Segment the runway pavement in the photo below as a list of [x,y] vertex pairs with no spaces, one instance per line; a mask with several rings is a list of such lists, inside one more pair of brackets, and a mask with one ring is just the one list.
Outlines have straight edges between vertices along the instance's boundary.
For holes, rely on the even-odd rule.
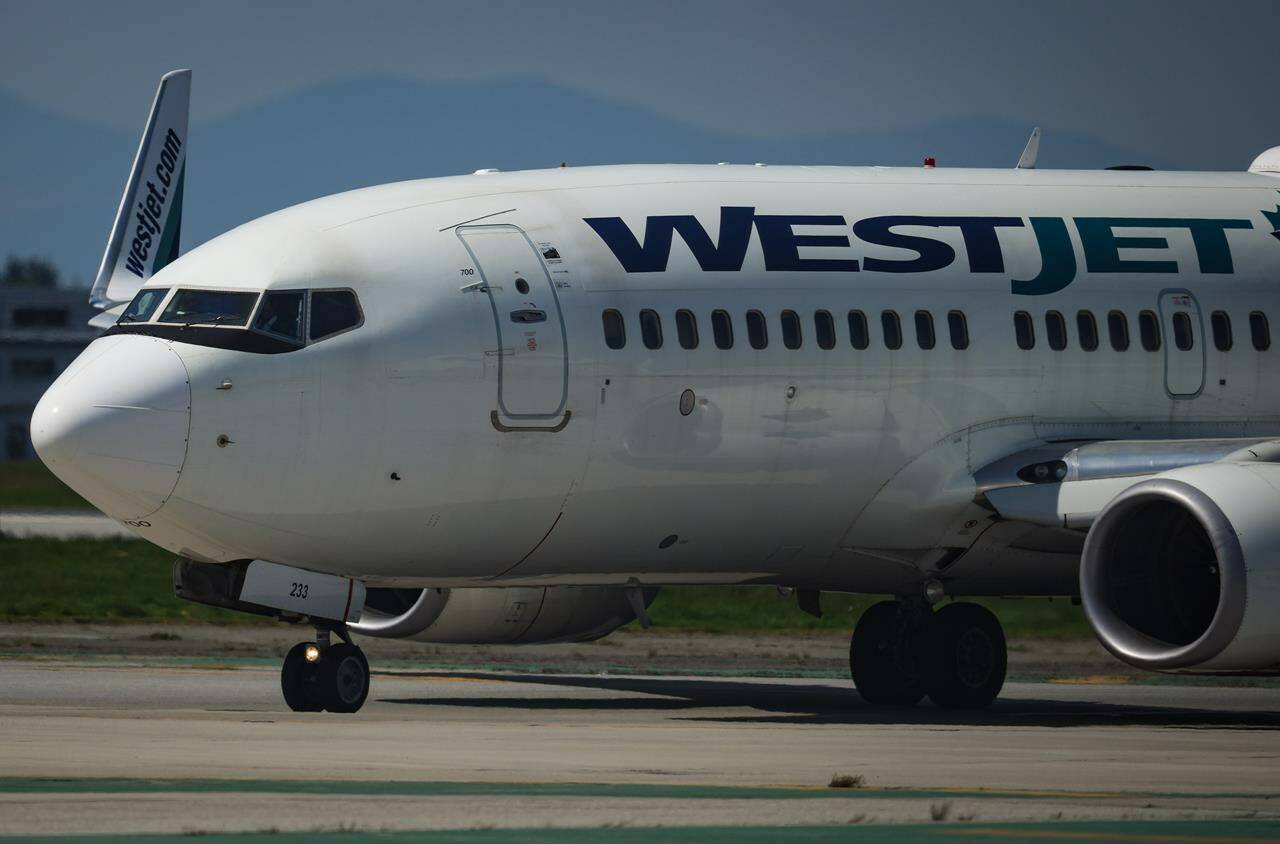
[[19,539],[35,538],[68,539],[84,538],[97,539],[140,539],[138,535],[123,525],[95,510],[16,510],[5,508],[0,511],[0,531]]
[[[401,669],[376,673],[369,704],[355,716],[290,713],[279,699],[277,667],[250,660],[224,662],[82,659],[0,661],[0,835],[255,832],[296,832],[316,841],[368,830],[487,830],[485,840],[535,840],[535,828],[664,828],[653,840],[824,840],[836,825],[872,840],[904,840],[926,823],[931,836],[1026,838],[1110,835],[1173,839],[1280,837],[1280,688],[1011,684],[991,711],[880,710],[863,705],[845,681],[508,673]],[[828,789],[833,774],[850,774],[858,788]]]

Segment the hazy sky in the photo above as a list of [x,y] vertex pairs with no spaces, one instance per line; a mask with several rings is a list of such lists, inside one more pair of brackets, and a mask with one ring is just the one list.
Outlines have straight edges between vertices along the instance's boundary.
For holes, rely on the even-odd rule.
[[[195,69],[193,120],[198,123],[318,82],[365,75],[393,75],[429,81],[530,77],[643,106],[687,122],[742,134],[774,136],[921,125],[961,117],[988,117],[1051,125],[1176,160],[1195,161],[1226,150],[1247,160],[1280,140],[1280,2],[1127,2],[938,0],[932,3],[773,2],[608,2],[333,2],[40,2],[0,0],[0,86],[21,98],[67,114],[136,130],[159,75],[172,67]],[[464,131],[443,121],[440,132]]]

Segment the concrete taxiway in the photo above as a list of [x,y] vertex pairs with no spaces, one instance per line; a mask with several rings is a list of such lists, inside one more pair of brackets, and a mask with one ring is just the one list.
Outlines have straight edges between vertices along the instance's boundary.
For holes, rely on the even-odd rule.
[[93,539],[140,539],[138,535],[125,526],[94,510],[22,510],[0,509],[0,529],[7,535],[18,539],[37,538],[66,539],[88,538]]
[[[737,827],[861,823],[972,823],[1099,821],[1212,822],[1205,833],[1253,834],[1264,828],[1244,822],[1280,819],[1280,688],[1010,684],[994,708],[979,713],[876,709],[863,705],[843,680],[540,674],[398,669],[376,673],[370,702],[351,716],[288,713],[279,697],[277,667],[248,661],[228,663],[25,659],[0,661],[0,835],[431,829],[636,826]],[[852,789],[826,788],[836,773],[859,778]]]

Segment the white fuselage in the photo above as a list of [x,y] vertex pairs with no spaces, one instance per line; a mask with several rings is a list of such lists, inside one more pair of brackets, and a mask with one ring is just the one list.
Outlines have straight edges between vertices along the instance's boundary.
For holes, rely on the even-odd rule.
[[[216,562],[255,558],[367,579],[372,585],[773,583],[890,592],[916,575],[913,562],[955,539],[984,516],[975,503],[974,471],[1019,449],[1054,440],[1280,436],[1280,373],[1251,342],[1250,313],[1280,318],[1280,242],[1264,212],[1276,208],[1280,181],[1249,174],[803,167],[605,166],[403,182],[330,197],[266,216],[194,249],[149,280],[147,287],[224,290],[353,289],[364,321],[354,329],[286,353],[259,353],[129,333],[121,327],[94,343],[45,398],[45,411],[87,400],[94,407],[150,407],[184,437],[181,458],[168,457],[158,494],[134,500],[116,493],[141,471],[149,448],[179,450],[176,434],[152,432],[135,411],[126,421],[120,472],[101,470],[72,484],[145,538],[188,558]],[[75,398],[85,383],[114,384],[136,350],[189,384],[187,431],[181,432],[182,387],[138,387],[152,397]],[[986,592],[1063,593],[1075,588],[1063,572],[983,588]],[[1139,312],[1151,310],[1160,324],[1159,351],[1143,350]],[[602,313],[615,309],[623,317],[625,346],[606,345]],[[1234,330],[1231,350],[1215,347],[1210,314],[1222,311]],[[1126,351],[1111,347],[1107,314],[1124,313],[1130,342]],[[1018,348],[1014,311],[1027,311],[1035,328],[1035,347]],[[640,321],[642,309],[660,317],[662,347],[648,349]],[[712,311],[725,310],[732,325],[732,348],[717,348]],[[1077,312],[1089,311],[1097,324],[1098,348],[1083,350]],[[1066,325],[1066,348],[1051,349],[1046,312],[1060,312]],[[894,311],[902,324],[900,349],[887,348],[881,312]],[[696,317],[697,348],[682,348],[676,311]],[[764,315],[768,345],[752,348],[747,311]],[[937,342],[923,350],[917,333],[918,310],[930,313]],[[968,348],[953,349],[948,312],[962,312]],[[867,348],[854,348],[848,312],[866,316]],[[783,311],[794,311],[800,327],[799,348],[786,347]],[[821,348],[815,312],[829,312],[834,348]],[[1174,312],[1190,317],[1192,346],[1179,349]],[[708,241],[691,247],[691,216]]]

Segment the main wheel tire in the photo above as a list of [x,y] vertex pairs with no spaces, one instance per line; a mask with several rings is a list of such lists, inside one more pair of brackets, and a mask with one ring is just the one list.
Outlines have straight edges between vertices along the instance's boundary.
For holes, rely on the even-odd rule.
[[286,704],[294,711],[311,712],[323,710],[323,703],[320,699],[317,683],[318,664],[306,660],[306,650],[315,643],[303,642],[293,646],[286,656],[281,670],[281,687]]
[[329,647],[321,658],[318,685],[322,691],[324,708],[334,713],[354,713],[362,707],[367,698],[370,688],[369,663],[360,648],[343,643]]
[[974,603],[953,603],[936,612],[926,651],[926,680],[928,695],[935,704],[945,708],[974,709],[986,707],[997,697],[1003,685],[1007,670],[1007,644],[999,621],[988,609]]
[[924,678],[911,670],[915,663],[916,636],[903,629],[900,603],[893,601],[883,601],[867,609],[856,624],[850,647],[850,664],[852,679],[859,694],[871,705],[910,706],[919,702],[925,693]]

